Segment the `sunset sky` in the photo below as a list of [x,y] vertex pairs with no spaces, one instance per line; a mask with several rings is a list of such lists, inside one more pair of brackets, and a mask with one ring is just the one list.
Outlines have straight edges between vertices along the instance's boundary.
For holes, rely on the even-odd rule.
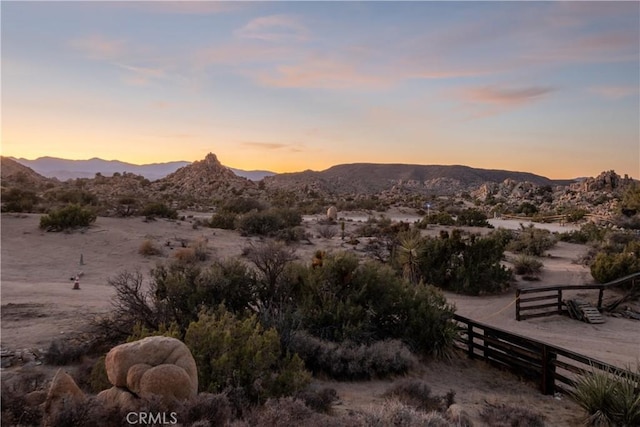
[[554,178],[593,176],[606,169],[640,178],[640,2],[393,2],[1,2],[2,154],[31,159],[42,156],[82,159],[97,157],[140,163],[201,159],[211,151],[227,166],[280,172],[324,169],[336,164],[361,162],[431,164],[462,164],[474,167],[528,171]]

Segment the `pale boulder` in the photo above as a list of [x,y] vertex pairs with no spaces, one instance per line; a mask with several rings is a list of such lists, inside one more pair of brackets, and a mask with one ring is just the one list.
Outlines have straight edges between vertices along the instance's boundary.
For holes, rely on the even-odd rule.
[[87,397],[83,391],[79,388],[71,376],[59,368],[52,381],[44,403],[44,411],[45,415],[44,426],[53,425],[56,418],[63,409],[64,401],[69,401],[73,404],[80,405],[86,401]]
[[112,388],[101,391],[96,397],[97,401],[106,407],[115,407],[125,411],[133,412],[138,410],[140,405],[140,400],[128,390],[114,386]]
[[[124,387],[136,393],[154,394],[169,398],[173,397],[185,399],[197,396],[198,385],[197,366],[187,346],[178,339],[167,337],[155,336],[145,338],[141,340],[116,346],[110,350],[105,359],[105,365],[108,378],[113,385],[119,387]],[[171,368],[153,369],[164,365],[171,365]],[[151,389],[157,387],[156,391]]]
[[327,219],[332,220],[337,220],[337,208],[334,206],[332,206],[328,208],[327,213]]

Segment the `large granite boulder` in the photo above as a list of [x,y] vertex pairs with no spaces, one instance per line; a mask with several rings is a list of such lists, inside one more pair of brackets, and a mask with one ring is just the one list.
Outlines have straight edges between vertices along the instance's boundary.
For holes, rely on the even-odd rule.
[[105,365],[108,379],[114,386],[124,388],[142,398],[146,398],[152,395],[156,395],[169,400],[185,400],[196,396],[198,388],[197,366],[187,346],[178,339],[167,337],[155,336],[145,338],[141,340],[116,346],[110,350],[105,359]]

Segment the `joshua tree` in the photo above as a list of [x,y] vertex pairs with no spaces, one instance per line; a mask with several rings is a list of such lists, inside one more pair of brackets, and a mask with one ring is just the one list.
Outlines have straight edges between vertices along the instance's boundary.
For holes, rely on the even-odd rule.
[[419,277],[419,264],[418,266],[419,254],[422,243],[422,238],[418,229],[412,229],[398,233],[397,256],[397,261],[402,268],[403,277],[413,284],[417,284]]

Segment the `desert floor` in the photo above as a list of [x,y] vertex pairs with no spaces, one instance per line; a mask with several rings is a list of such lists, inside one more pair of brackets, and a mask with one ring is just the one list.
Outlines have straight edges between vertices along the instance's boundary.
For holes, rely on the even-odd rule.
[[[38,229],[39,215],[2,214],[1,228],[1,349],[46,349],[53,339],[81,332],[95,316],[109,312],[112,293],[108,280],[122,270],[147,272],[157,263],[167,259],[181,244],[198,239],[206,239],[212,256],[221,258],[241,256],[242,248],[260,239],[239,236],[236,232],[192,226],[193,217],[183,221],[159,220],[145,223],[142,218],[99,218],[93,226],[83,232],[61,233],[47,233]],[[514,305],[515,289],[504,295],[488,297],[468,297],[447,293],[448,300],[456,305],[458,313],[478,321],[569,349],[621,367],[637,364],[640,353],[640,323],[632,320],[608,317],[603,325],[592,325],[559,316],[516,322]],[[415,374],[426,379],[436,394],[444,394],[450,389],[456,390],[456,401],[469,408],[475,420],[486,402],[525,405],[546,415],[549,426],[579,425],[580,410],[568,397],[542,396],[533,385],[524,384],[511,375],[468,360],[455,360],[449,363],[437,362],[426,364],[423,371]],[[575,262],[586,250],[584,246],[560,243],[545,257],[542,278],[536,282],[518,282],[516,286],[546,286],[558,284],[583,284],[591,281],[588,269]],[[392,381],[376,381],[361,383],[341,383],[320,381],[337,389],[344,410],[375,404]],[[297,249],[299,260],[309,263],[315,250],[353,250],[353,246],[345,244],[338,235],[330,239],[318,237],[316,218],[306,216],[304,224],[312,236],[309,243],[301,243]],[[147,258],[138,253],[139,246],[146,239],[154,241],[163,251],[162,255]],[[350,234],[358,225],[359,214],[355,214],[347,223],[346,231]],[[79,290],[72,290],[73,282],[70,278],[83,272]],[[597,299],[597,291],[589,291],[580,296],[587,299]],[[437,234],[440,227],[430,227],[427,234]],[[408,219],[406,211],[394,213]],[[205,217],[209,215],[186,213]]]

